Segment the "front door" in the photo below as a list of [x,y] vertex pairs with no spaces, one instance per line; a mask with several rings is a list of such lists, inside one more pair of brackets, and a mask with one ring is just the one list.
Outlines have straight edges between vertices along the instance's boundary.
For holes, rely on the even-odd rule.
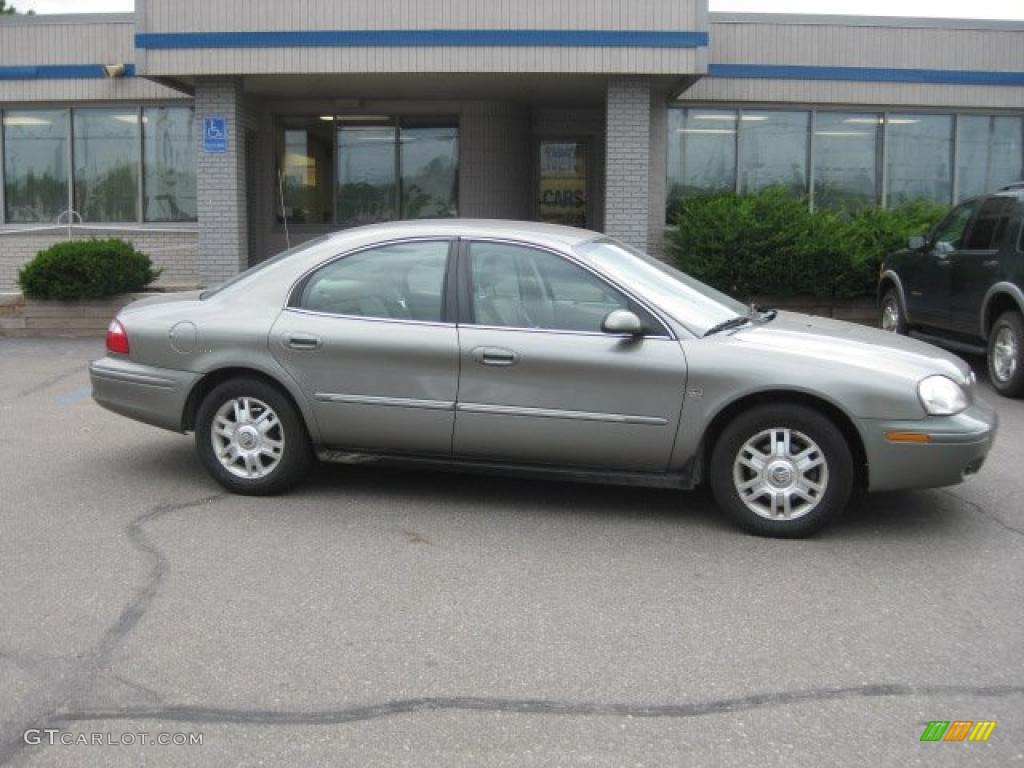
[[543,140],[539,143],[538,214],[540,221],[582,228],[588,228],[588,186],[587,171],[588,155],[586,142],[567,139],[554,140]]
[[[456,456],[518,463],[665,472],[679,423],[686,382],[686,365],[683,351],[660,322],[612,286],[564,256],[524,245],[492,242],[473,242],[463,252],[460,268],[463,296],[459,328],[461,371],[453,448]],[[600,331],[605,317],[619,308],[636,312],[650,330],[644,339],[611,335]]]
[[321,267],[296,287],[295,294],[271,331],[270,343],[274,355],[296,381],[312,407],[325,443],[332,448],[450,456],[459,365],[458,331],[446,308],[447,266],[452,243],[446,240],[404,242],[355,252]]
[[909,315],[913,323],[940,328],[950,328],[952,273],[955,254],[961,249],[964,237],[977,206],[973,201],[954,208],[930,235],[928,245],[918,254],[911,268],[907,271],[905,289]]
[[983,300],[989,288],[1002,279],[1000,252],[1007,238],[1008,226],[1017,203],[1015,197],[996,197],[989,198],[981,207],[967,235],[963,246],[953,258],[951,285],[951,319],[953,328],[960,332],[977,336],[981,333],[981,313]]

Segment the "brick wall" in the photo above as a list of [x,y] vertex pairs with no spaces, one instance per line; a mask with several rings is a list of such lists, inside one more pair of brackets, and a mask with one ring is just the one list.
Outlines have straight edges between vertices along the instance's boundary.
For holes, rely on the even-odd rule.
[[[145,231],[139,228],[93,230],[75,227],[72,231],[74,240],[117,237],[132,242],[136,248],[149,255],[155,265],[164,271],[156,284],[168,286],[190,286],[198,283],[197,263],[198,245],[198,234],[194,229]],[[8,231],[0,235],[0,293],[18,291],[17,274],[20,267],[42,250],[55,243],[67,240],[67,228],[59,230],[49,230],[42,232],[28,232]]]
[[[245,128],[254,123],[244,104],[241,79],[237,78],[203,78],[196,79],[195,90],[197,182],[199,230],[199,251],[202,255],[198,266],[199,280],[205,286],[225,280],[246,267],[248,262],[247,197],[245,141]],[[205,152],[203,148],[204,117],[221,116],[226,119],[227,147],[224,153]]]
[[651,116],[652,96],[650,84],[645,79],[629,78],[614,78],[608,84],[606,112],[606,144],[605,233],[643,250],[647,249],[650,236],[651,206]]

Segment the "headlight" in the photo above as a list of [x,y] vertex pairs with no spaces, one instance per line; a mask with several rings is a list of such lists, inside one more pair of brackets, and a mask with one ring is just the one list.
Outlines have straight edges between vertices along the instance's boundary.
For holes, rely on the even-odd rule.
[[954,415],[966,409],[968,405],[967,396],[962,387],[951,379],[941,375],[935,375],[922,380],[918,386],[918,393],[921,401],[927,413],[931,415],[945,416]]

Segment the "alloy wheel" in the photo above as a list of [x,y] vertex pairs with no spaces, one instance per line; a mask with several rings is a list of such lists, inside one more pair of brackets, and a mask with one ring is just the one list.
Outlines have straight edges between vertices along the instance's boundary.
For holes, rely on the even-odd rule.
[[1004,326],[1000,328],[996,336],[992,350],[992,363],[993,375],[1001,382],[1007,382],[1013,377],[1017,370],[1019,350],[1019,343],[1017,337],[1012,328]]
[[821,448],[805,434],[786,428],[773,428],[761,432],[745,442],[737,454],[733,467],[733,482],[743,504],[760,517],[771,520],[795,520],[812,512],[821,502],[828,488],[829,472],[827,460]]
[[279,464],[284,453],[285,441],[284,429],[279,418],[272,408],[258,398],[238,397],[229,400],[222,405],[215,414],[211,428],[211,437],[214,453],[221,465],[234,476],[250,480],[264,478],[271,474]]

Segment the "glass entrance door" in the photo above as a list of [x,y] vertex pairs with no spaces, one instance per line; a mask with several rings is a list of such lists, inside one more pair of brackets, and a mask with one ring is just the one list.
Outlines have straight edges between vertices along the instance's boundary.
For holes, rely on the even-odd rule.
[[539,197],[538,216],[542,222],[579,227],[586,227],[588,223],[587,211],[588,203],[587,174],[587,144],[581,141],[563,140],[544,140],[539,143]]

